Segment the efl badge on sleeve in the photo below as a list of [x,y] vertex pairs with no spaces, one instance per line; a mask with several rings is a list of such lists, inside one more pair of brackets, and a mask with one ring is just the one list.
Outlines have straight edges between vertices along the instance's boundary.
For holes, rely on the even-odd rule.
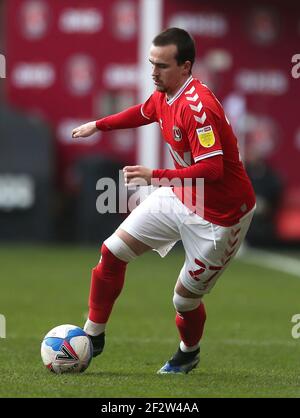
[[210,125],[208,126],[204,126],[206,127],[196,129],[197,135],[201,145],[206,148],[212,147],[215,143],[215,138],[212,127]]

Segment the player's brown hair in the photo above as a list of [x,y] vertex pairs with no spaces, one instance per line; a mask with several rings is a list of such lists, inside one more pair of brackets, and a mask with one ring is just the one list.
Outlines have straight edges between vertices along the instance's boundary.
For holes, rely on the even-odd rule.
[[153,45],[158,46],[164,46],[168,45],[173,44],[177,46],[177,53],[175,57],[178,65],[182,65],[186,61],[190,61],[192,67],[195,60],[195,43],[193,39],[190,34],[186,31],[179,28],[173,27],[165,30],[158,34],[153,40]]

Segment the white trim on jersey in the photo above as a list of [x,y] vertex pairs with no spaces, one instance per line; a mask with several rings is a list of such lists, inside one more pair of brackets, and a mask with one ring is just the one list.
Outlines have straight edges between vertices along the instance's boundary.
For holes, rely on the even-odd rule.
[[203,106],[202,102],[200,101],[198,105],[196,106],[195,106],[191,104],[189,105],[192,110],[198,113],[200,113],[201,110]]
[[190,101],[195,102],[199,99],[199,96],[196,92],[195,95],[192,97],[186,97],[186,100]]
[[142,115],[145,119],[150,120],[150,118],[145,115],[142,108],[144,106],[141,106],[140,110]]
[[191,166],[191,153],[189,152],[184,153],[184,157],[189,161],[187,161],[181,158],[179,154],[174,150],[172,148],[170,144],[167,144],[168,147],[171,154],[173,158],[179,165],[183,167],[187,167]]
[[204,114],[200,117],[199,117],[195,115],[194,114],[194,118],[196,121],[197,122],[203,125],[206,119],[206,117],[207,117],[205,112],[202,113]]
[[218,150],[208,153],[202,155],[194,158],[194,161],[197,162],[204,159],[212,157],[218,155],[223,155],[223,151],[221,150]]
[[185,91],[185,95],[189,95],[193,94],[194,90],[195,92],[195,87],[194,85],[191,89],[186,92]]
[[172,98],[168,100],[166,97],[166,101],[168,105],[169,105],[173,104],[176,99],[182,94],[185,89],[190,83],[193,79],[193,78],[194,77],[190,76],[179,90]]

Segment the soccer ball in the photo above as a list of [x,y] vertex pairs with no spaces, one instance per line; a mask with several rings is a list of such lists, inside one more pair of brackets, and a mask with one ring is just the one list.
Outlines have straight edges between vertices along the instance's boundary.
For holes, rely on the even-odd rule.
[[44,365],[51,371],[57,374],[68,373],[77,373],[82,372],[87,369],[91,361],[93,350],[92,343],[88,335],[80,327],[72,325],[66,324],[55,327],[50,330],[43,339],[41,346],[41,355]]

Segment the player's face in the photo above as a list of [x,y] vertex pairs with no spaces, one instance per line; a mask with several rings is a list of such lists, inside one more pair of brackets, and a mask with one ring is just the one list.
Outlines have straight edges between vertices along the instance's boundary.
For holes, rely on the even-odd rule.
[[175,58],[177,51],[176,45],[170,44],[172,45],[160,46],[151,45],[149,60],[152,65],[152,77],[157,90],[161,92],[165,92],[170,97],[176,93],[184,83],[189,76],[191,63],[188,61],[181,65],[178,64]]

